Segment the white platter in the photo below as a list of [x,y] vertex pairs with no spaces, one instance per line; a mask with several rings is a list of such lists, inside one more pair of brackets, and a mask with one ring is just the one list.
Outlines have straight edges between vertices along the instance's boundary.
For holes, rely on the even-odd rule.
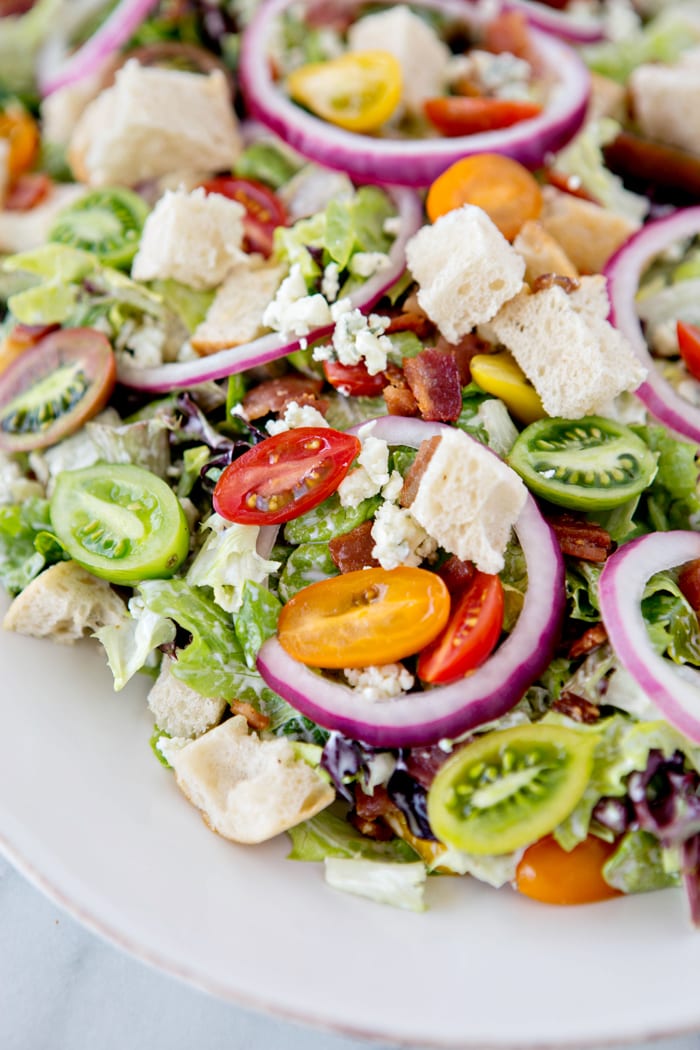
[[39,886],[90,928],[140,958],[216,995],[291,1018],[353,1034],[421,1046],[524,1048],[635,1041],[700,1029],[700,933],[689,928],[682,893],[671,891],[576,909],[549,908],[464,878],[430,879],[426,914],[406,913],[336,892],[324,885],[321,866],[284,861],[287,845],[283,838],[258,849],[237,848],[210,833],[151,754],[144,680],[115,695],[100,649],[91,643],[64,648],[0,632],[0,848]]

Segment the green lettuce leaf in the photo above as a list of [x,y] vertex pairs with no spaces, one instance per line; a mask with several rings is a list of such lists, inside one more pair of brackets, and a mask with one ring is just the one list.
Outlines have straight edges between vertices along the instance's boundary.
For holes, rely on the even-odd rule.
[[52,532],[49,501],[38,498],[30,498],[20,504],[0,505],[0,582],[9,595],[15,595],[21,591],[48,565],[67,558],[64,549]]
[[652,891],[678,885],[680,880],[678,874],[665,870],[663,850],[654,836],[643,830],[631,830],[625,834],[615,852],[604,865],[602,871],[606,882],[625,893],[634,893]]
[[256,667],[256,658],[262,644],[276,633],[277,623],[282,606],[280,602],[268,589],[253,581],[248,580],[243,584],[241,605],[234,618],[234,630],[241,647],[243,657],[247,666],[252,669]]
[[363,859],[325,857],[325,881],[334,888],[370,899],[376,902],[418,912],[425,910],[424,891],[427,874],[425,866],[421,861],[399,864],[395,862],[380,862]]
[[626,83],[632,71],[639,65],[651,62],[673,64],[685,49],[698,43],[700,36],[697,25],[691,18],[685,17],[682,9],[676,10],[672,9],[662,12],[634,33],[628,34],[621,40],[592,45],[583,49],[584,58],[591,69],[621,83]]
[[320,504],[304,514],[288,522],[284,528],[284,537],[287,542],[295,545],[307,543],[326,543],[335,536],[344,535],[373,516],[381,500],[377,497],[364,500],[354,507],[342,507],[338,494],[334,493]]
[[403,840],[398,838],[383,842],[367,838],[354,828],[339,812],[338,807],[331,807],[288,831],[293,845],[288,859],[304,861],[321,861],[328,857],[379,861],[412,862],[416,860],[416,852]]
[[304,543],[292,551],[283,569],[279,579],[278,590],[281,600],[286,603],[301,589],[313,583],[336,576],[340,573],[331,557],[327,543]]
[[667,571],[655,575],[647,583],[641,605],[643,615],[651,641],[657,652],[668,657],[677,663],[689,663],[700,667],[700,630],[697,615],[681,592],[675,579]]

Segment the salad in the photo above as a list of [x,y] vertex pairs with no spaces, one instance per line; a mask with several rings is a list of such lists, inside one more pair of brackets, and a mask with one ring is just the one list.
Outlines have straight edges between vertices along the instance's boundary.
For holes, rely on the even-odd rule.
[[[695,72],[700,16],[695,4],[655,11],[625,3],[547,6],[518,0],[494,9],[440,0],[368,10],[357,3],[175,5],[134,0],[80,10],[59,40],[50,31],[58,0],[39,0],[2,18],[0,114],[0,580],[10,600],[2,627],[67,645],[90,635],[102,644],[117,692],[136,675],[147,676],[153,756],[218,835],[249,846],[287,832],[294,861],[322,862],[328,884],[397,907],[422,910],[430,877],[464,875],[553,904],[576,904],[669,887],[685,889],[692,923],[700,924],[700,317],[698,313],[700,160],[670,118]],[[406,76],[418,52],[427,55],[423,79]]]

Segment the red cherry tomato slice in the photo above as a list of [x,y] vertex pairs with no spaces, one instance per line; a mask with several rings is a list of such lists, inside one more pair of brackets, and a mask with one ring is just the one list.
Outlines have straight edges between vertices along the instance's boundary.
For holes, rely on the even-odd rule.
[[688,370],[695,378],[700,380],[700,328],[679,320],[676,325],[680,354]]
[[270,188],[258,181],[230,176],[219,176],[201,184],[207,193],[218,193],[243,205],[246,210],[244,221],[245,238],[243,247],[250,252],[259,252],[268,257],[272,254],[274,230],[278,226],[287,225],[287,216],[283,204]]
[[111,346],[103,334],[91,328],[75,328],[52,331],[11,361],[0,376],[0,449],[15,452],[47,447],[77,430],[105,406],[114,387],[116,379],[116,364]]
[[9,190],[4,202],[4,209],[10,211],[29,211],[45,200],[51,191],[52,187],[51,179],[43,173],[29,173],[21,175]]
[[278,641],[292,657],[307,665],[333,669],[363,667],[394,662],[418,651],[442,630],[449,614],[449,594],[443,581],[435,574],[419,568],[402,566],[389,570],[379,568],[361,569],[309,585],[296,593],[282,609],[278,625]]
[[444,96],[425,100],[424,111],[429,121],[441,134],[450,137],[474,134],[505,128],[526,120],[531,119],[540,114],[541,108],[538,104],[524,100],[483,97],[455,96]]
[[361,448],[359,438],[330,428],[300,427],[265,439],[238,458],[225,469],[216,485],[213,496],[214,510],[224,518],[235,523],[265,525],[286,522],[304,513],[320,503],[336,490]]
[[417,667],[418,676],[425,682],[436,683],[447,683],[462,677],[483,663],[493,650],[502,630],[504,604],[503,589],[499,576],[481,572],[477,570],[465,589],[456,598],[448,623],[444,630],[420,655]]
[[603,877],[602,868],[617,847],[617,843],[608,843],[592,835],[568,852],[562,849],[554,838],[547,836],[527,848],[517,868],[515,886],[521,894],[545,903],[567,905],[590,903],[619,896],[621,892],[608,884]]
[[323,361],[323,368],[326,379],[332,386],[346,396],[380,396],[388,382],[384,371],[371,376],[363,362],[352,365],[343,364],[337,361]]

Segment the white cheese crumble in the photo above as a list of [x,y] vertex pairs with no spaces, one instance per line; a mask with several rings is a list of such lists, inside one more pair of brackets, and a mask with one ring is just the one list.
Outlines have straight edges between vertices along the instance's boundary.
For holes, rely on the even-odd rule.
[[492,97],[526,99],[531,96],[532,68],[527,61],[508,52],[495,53],[475,49],[466,54],[456,56],[450,60],[445,74],[451,86],[463,79],[469,80],[484,95]]
[[329,427],[324,415],[311,405],[307,404],[301,405],[295,401],[287,403],[283,417],[277,420],[270,420],[266,425],[266,430],[271,436],[300,427]]
[[382,701],[391,699],[403,694],[412,688],[415,680],[413,675],[399,662],[378,666],[370,666],[358,669],[352,668],[344,669],[345,678],[355,691],[364,699],[371,701]]
[[340,289],[340,269],[337,263],[331,261],[324,269],[321,284],[321,293],[330,304],[336,300]]
[[388,268],[390,264],[389,256],[385,253],[381,252],[356,252],[351,258],[348,265],[348,269],[350,273],[363,278],[369,278],[375,274]]
[[280,284],[275,297],[263,313],[262,322],[264,326],[279,332],[286,338],[307,336],[313,329],[330,325],[333,321],[329,304],[322,294],[309,295],[299,264],[293,264],[289,274]]
[[398,471],[389,472],[389,446],[385,441],[371,435],[372,424],[367,424],[358,431],[362,449],[358,457],[358,466],[345,477],[338,490],[341,505],[345,507],[356,507],[360,502],[381,492],[385,499],[397,499],[404,481]]
[[416,520],[410,512],[391,502],[385,502],[377,510],[371,532],[374,543],[372,554],[384,569],[391,569],[402,565],[417,566],[436,551],[438,544]]
[[313,354],[314,360],[321,361],[336,357],[339,362],[346,365],[354,365],[364,361],[370,375],[376,375],[387,367],[388,355],[392,348],[391,340],[384,334],[390,320],[377,314],[363,315],[359,309],[352,309],[349,300],[345,298],[333,304],[331,313],[335,326],[332,337],[332,344],[316,348]]

